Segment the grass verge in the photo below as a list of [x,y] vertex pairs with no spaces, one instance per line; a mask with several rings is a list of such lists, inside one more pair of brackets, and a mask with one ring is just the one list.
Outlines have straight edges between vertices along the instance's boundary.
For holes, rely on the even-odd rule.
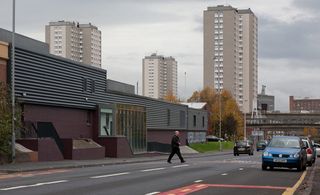
[[[197,151],[201,153],[208,152],[219,151],[219,142],[207,142],[205,143],[193,143],[189,145],[192,148]],[[232,142],[221,142],[223,151],[224,150],[228,150],[233,149],[234,145],[234,143]]]

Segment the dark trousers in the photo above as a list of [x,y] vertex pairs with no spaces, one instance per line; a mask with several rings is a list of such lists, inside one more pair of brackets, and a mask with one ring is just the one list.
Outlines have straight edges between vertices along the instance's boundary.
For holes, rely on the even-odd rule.
[[168,160],[166,161],[171,162],[171,160],[175,153],[176,154],[177,154],[181,162],[184,162],[184,160],[182,156],[181,157],[180,148],[178,147],[172,147],[172,150],[170,155],[169,156]]

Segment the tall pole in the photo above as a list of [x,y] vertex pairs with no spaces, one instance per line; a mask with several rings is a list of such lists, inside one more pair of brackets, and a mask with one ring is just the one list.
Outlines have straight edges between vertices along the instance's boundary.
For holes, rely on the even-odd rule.
[[221,135],[222,121],[222,112],[221,97],[221,92],[220,79],[219,82],[219,150],[222,151]]
[[246,114],[244,110],[243,108],[243,110],[244,124],[244,140],[246,140]]
[[12,21],[12,46],[11,67],[11,91],[12,113],[12,137],[11,141],[12,157],[12,163],[16,162],[15,161],[16,156],[15,151],[15,0],[13,0]]

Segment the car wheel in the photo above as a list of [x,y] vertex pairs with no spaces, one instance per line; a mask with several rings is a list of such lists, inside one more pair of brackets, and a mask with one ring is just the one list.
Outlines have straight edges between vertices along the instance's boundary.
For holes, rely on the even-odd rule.
[[235,156],[237,156],[235,152],[234,155]]
[[299,171],[302,171],[305,166],[304,167],[302,162],[301,162],[298,164],[297,171],[301,172]]
[[304,164],[306,165],[303,165],[302,169],[303,171],[306,170],[306,166],[308,165]]
[[267,166],[263,164],[262,165],[262,170],[267,170]]

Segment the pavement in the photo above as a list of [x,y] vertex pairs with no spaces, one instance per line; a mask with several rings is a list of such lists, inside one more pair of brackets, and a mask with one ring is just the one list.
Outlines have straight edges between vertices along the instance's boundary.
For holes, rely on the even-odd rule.
[[[38,162],[34,162],[16,163],[10,164],[0,165],[0,175],[3,174],[21,172],[38,171],[43,170],[56,169],[75,168],[90,167],[111,165],[120,164],[127,164],[144,162],[161,161],[166,161],[169,154],[165,153],[157,153],[149,152],[151,153],[140,154],[135,156],[131,158],[106,158],[94,160],[72,160],[54,161]],[[233,152],[231,150],[227,150],[220,152],[216,152],[198,153],[190,148],[188,147],[181,147],[181,152],[185,159],[192,158],[204,157],[209,156],[229,155]]]
[[307,175],[297,190],[295,194],[296,195],[316,195],[320,194],[320,188],[319,184],[320,178],[320,159],[318,159],[312,167],[308,167]]

